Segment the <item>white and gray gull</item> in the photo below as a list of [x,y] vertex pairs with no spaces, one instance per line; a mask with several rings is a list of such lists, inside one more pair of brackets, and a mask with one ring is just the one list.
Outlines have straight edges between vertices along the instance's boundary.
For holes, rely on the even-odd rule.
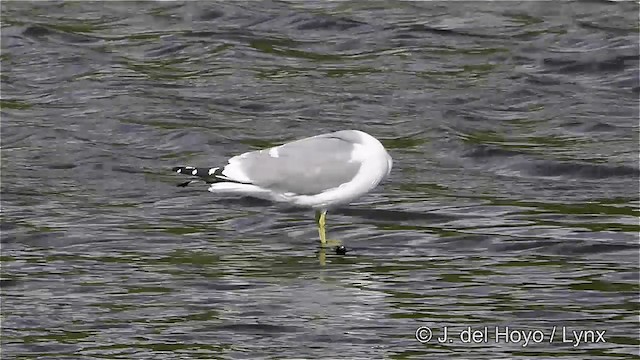
[[195,179],[177,185],[186,186],[194,181],[203,181],[209,184],[209,191],[215,193],[229,193],[259,198],[311,208],[315,210],[320,239],[322,247],[326,247],[325,220],[327,210],[340,205],[348,204],[372,190],[390,173],[392,166],[392,159],[380,141],[367,133],[357,130],[343,130],[302,139],[266,149],[244,153],[230,158],[224,167],[205,168],[186,166],[173,168],[174,172],[195,177]]

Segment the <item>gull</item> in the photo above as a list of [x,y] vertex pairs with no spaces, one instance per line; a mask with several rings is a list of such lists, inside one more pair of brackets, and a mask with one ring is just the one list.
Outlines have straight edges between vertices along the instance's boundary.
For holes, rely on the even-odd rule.
[[172,168],[174,172],[194,177],[193,179],[177,185],[184,187],[195,181],[203,181],[209,185],[208,191],[215,193],[233,194],[258,198],[313,209],[320,239],[321,248],[328,247],[325,228],[327,211],[338,206],[349,204],[372,190],[391,173],[393,160],[379,140],[364,132],[357,130],[342,130],[301,139],[270,148],[244,153],[230,158],[227,164],[221,167],[205,167],[181,166]]

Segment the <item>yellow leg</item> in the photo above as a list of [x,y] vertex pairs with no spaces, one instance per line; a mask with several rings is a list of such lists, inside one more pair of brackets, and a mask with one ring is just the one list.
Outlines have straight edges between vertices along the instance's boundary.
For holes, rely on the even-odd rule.
[[316,213],[315,218],[317,223],[321,246],[322,248],[326,247],[326,232],[325,227],[326,215],[326,211],[316,211]]
[[326,210],[322,211],[317,211],[315,216],[318,227],[319,236],[320,238],[321,248],[325,248],[329,245],[332,246],[336,246],[341,245],[341,242],[337,240],[326,240]]

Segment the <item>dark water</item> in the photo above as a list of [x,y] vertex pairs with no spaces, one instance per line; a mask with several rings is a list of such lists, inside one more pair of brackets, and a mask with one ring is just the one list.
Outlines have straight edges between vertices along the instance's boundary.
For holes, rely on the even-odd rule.
[[[2,257],[2,359],[350,358],[355,359],[492,358],[638,358],[639,233],[638,158],[638,3],[630,2],[319,2],[147,2],[1,2],[2,15]],[[239,199],[221,199],[199,187],[175,188],[181,179],[168,171],[173,165],[218,165],[234,154],[310,135],[349,128],[362,129],[383,140],[394,159],[394,169],[388,182],[355,204],[328,214],[329,233],[353,250],[345,256],[318,253],[313,213]],[[432,327],[434,336],[426,345],[416,341],[415,332],[421,326]],[[470,344],[463,329],[489,330]],[[589,341],[573,346],[574,331],[585,330]],[[451,341],[436,342],[446,325]],[[495,326],[502,333],[510,329],[509,341],[495,335]],[[527,344],[516,330],[534,335]]]

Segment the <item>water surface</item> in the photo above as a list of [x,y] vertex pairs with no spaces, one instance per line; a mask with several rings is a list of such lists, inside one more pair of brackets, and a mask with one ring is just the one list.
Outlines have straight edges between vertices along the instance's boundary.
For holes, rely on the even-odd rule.
[[[425,358],[638,358],[639,227],[638,164],[638,4],[633,2],[575,1],[559,4],[544,2],[292,2],[1,2],[2,12],[2,161],[1,266],[3,359],[358,358],[420,359]],[[329,233],[352,249],[346,256],[318,253],[313,213],[249,200],[217,197],[200,187],[175,188],[182,179],[168,171],[174,165],[218,166],[235,154],[315,134],[350,128],[363,130],[381,139],[395,160],[390,180],[356,203],[328,214]],[[542,342],[495,341],[495,329],[543,333]],[[488,337],[470,345],[458,337],[466,329],[489,331]],[[422,345],[414,336],[421,325],[431,327],[435,338]],[[573,331],[591,331],[593,342],[574,345]],[[452,341],[436,342],[446,325]],[[605,331],[603,341],[594,342],[596,331]]]

